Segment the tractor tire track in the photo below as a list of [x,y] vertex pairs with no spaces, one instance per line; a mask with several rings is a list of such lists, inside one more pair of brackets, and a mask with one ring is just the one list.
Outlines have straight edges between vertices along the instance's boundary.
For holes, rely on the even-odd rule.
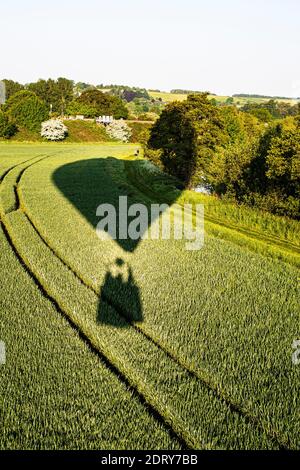
[[[2,186],[6,184],[6,181],[13,172],[20,167],[24,166],[20,172],[16,174],[15,179],[11,183],[11,192],[8,193],[8,200],[4,197],[4,193],[0,193],[0,218],[18,209],[18,203],[17,186],[22,175],[26,169],[39,162],[63,152],[61,151],[49,154],[41,154],[27,160],[19,163],[7,169],[3,175],[0,181],[0,192],[2,187]],[[6,188],[9,192],[10,187],[10,183],[8,183]],[[32,162],[27,165],[26,165],[27,162]]]
[[31,161],[36,158],[43,156],[45,154],[41,154],[31,158],[18,163],[8,168],[4,171],[0,177],[0,183],[2,183],[2,182],[6,176],[10,173],[10,171],[19,166],[28,162],[29,161]]

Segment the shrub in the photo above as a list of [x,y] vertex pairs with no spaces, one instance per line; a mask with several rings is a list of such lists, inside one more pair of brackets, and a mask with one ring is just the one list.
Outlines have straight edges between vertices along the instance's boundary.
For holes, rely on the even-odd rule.
[[68,132],[68,129],[62,121],[56,119],[52,119],[42,123],[41,128],[41,136],[47,139],[47,140],[56,141],[63,140],[66,136]]
[[107,132],[108,134],[111,138],[125,142],[128,142],[131,136],[131,130],[127,124],[127,123],[122,120],[116,120],[118,121],[114,121],[106,127]]
[[3,138],[8,139],[14,135],[17,131],[17,127],[13,123],[9,122],[9,120],[5,113],[0,110],[0,138]]

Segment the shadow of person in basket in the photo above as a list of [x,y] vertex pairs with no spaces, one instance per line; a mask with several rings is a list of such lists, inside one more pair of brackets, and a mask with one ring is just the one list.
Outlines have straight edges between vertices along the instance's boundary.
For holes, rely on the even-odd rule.
[[105,307],[101,308],[101,302],[107,303],[111,306],[128,322],[141,322],[143,319],[143,313],[139,290],[138,286],[135,283],[131,267],[120,258],[118,258],[109,266],[102,286],[97,317],[97,322],[113,324],[116,326],[126,326],[126,323],[120,321],[120,319],[116,317],[114,312],[107,311]]

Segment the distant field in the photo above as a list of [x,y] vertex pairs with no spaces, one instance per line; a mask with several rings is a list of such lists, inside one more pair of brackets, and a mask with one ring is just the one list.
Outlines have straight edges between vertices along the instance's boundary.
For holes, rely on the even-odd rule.
[[[163,102],[167,103],[175,101],[183,101],[187,98],[188,94],[179,94],[164,92],[156,92],[148,91],[149,95],[157,99],[162,98]],[[235,97],[234,100],[235,103],[241,106],[249,102],[257,103],[261,103],[270,100],[265,98],[239,98]],[[220,102],[225,102],[229,96],[211,95],[210,94],[210,98],[213,98]],[[286,102],[291,104],[295,104],[299,101],[290,99],[292,100],[278,100],[276,101]]]

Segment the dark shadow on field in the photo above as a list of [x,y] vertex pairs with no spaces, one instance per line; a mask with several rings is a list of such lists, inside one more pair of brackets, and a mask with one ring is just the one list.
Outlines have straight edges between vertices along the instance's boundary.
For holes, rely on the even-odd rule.
[[[107,272],[105,278],[101,291],[101,299],[108,302],[113,305],[127,322],[141,322],[143,318],[142,306],[140,296],[139,289],[134,280],[132,270],[121,258],[117,258],[115,262]],[[116,326],[127,326],[125,321],[120,323],[120,319],[112,316],[110,310],[105,314],[103,309],[101,309],[101,303],[99,303],[97,321],[104,323],[114,324]]]
[[[124,251],[133,253],[140,242],[142,237],[135,240],[128,238],[124,239],[119,237],[119,231],[120,221],[124,224],[124,215],[121,221],[119,215],[119,196],[127,196],[128,206],[138,203],[144,204],[148,209],[148,220],[147,227],[151,225],[150,214],[150,207],[151,201],[148,199],[144,200],[140,192],[130,185],[125,176],[124,164],[140,166],[141,160],[125,160],[109,157],[103,158],[78,161],[67,164],[57,169],[53,175],[53,181],[62,193],[95,229],[101,218],[95,214],[98,206],[102,204],[111,204],[116,210],[116,237],[115,241]],[[110,260],[104,282],[101,288],[97,317],[96,321],[120,327],[127,327],[128,323],[143,321],[143,312],[139,289],[135,282],[131,267],[120,257]],[[127,227],[136,217],[126,214]],[[112,305],[114,309],[107,309],[107,304]],[[120,320],[120,316],[127,321]],[[106,246],[104,241],[102,246]],[[168,200],[169,204],[173,201]]]

